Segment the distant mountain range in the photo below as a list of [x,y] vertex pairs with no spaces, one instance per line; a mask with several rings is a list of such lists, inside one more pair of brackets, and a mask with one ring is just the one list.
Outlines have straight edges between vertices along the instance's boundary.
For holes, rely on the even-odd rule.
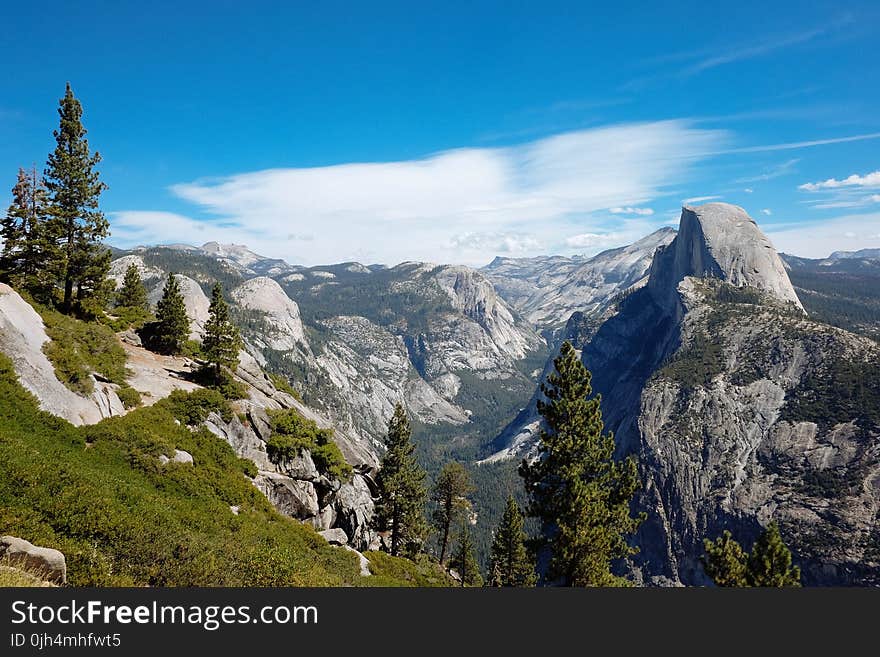
[[[620,454],[637,454],[645,486],[638,504],[650,514],[637,539],[642,552],[628,567],[643,583],[705,583],[699,561],[702,539],[729,529],[747,541],[771,518],[778,521],[809,584],[877,584],[880,549],[876,512],[880,501],[880,458],[874,446],[880,434],[880,346],[880,251],[870,249],[813,260],[777,253],[743,209],[722,203],[684,209],[678,231],[666,227],[628,246],[585,257],[498,258],[482,269],[411,262],[389,267],[351,262],[309,268],[261,256],[240,245],[142,247],[117,254],[114,275],[135,262],[154,290],[172,269],[192,279],[184,288],[196,331],[207,306],[204,292],[215,279],[224,282],[251,353],[262,366],[288,377],[304,400],[377,455],[393,402],[404,399],[414,419],[421,458],[432,469],[449,457],[485,464],[474,473],[513,482],[516,459],[532,454],[539,426],[535,407],[538,385],[563,339],[573,342],[594,374],[595,390],[602,394],[606,426],[616,433]],[[495,492],[487,482],[476,495],[481,518],[492,518]]]

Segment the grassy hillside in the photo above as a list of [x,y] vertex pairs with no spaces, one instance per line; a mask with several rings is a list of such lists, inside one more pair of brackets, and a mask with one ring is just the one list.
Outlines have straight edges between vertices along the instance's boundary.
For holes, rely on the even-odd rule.
[[[39,410],[35,399],[19,385],[9,360],[0,355],[0,534],[14,534],[37,544],[60,549],[67,557],[69,582],[74,585],[122,585],[179,586],[206,585],[311,586],[425,584],[445,579],[427,576],[425,566],[380,556],[375,577],[361,578],[356,557],[344,549],[331,547],[310,528],[277,513],[245,476],[249,464],[235,455],[229,445],[204,429],[186,428],[212,410],[223,410],[224,401],[211,391],[175,395],[154,405],[81,429]],[[191,452],[195,465],[159,464],[158,455],[172,453],[175,448]],[[239,516],[232,513],[231,505],[240,506]]]

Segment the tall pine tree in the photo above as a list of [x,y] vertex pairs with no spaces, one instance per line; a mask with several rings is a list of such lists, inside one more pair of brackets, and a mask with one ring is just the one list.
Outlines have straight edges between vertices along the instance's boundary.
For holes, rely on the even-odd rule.
[[708,539],[704,539],[705,554],[702,560],[704,571],[719,587],[743,587],[748,586],[748,555],[734,538],[729,531],[725,530],[722,535],[713,542]]
[[0,277],[15,287],[27,291],[36,299],[45,303],[51,302],[55,283],[52,277],[50,265],[55,254],[52,243],[47,233],[46,219],[47,215],[47,192],[43,181],[34,168],[29,172],[20,168],[16,184],[12,189],[13,201],[0,224],[0,236],[3,240],[3,247],[0,253]]
[[533,464],[523,463],[521,471],[531,498],[530,513],[541,520],[543,545],[552,555],[545,579],[570,586],[620,586],[629,584],[627,580],[611,573],[613,562],[638,551],[627,544],[626,537],[634,532],[644,518],[630,516],[631,499],[640,484],[634,459],[614,460],[615,443],[612,434],[604,433],[599,396],[592,397],[591,375],[570,343],[565,342],[554,362],[555,370],[541,388],[546,401],[538,401],[538,410],[544,420],[538,458]]
[[783,541],[777,524],[773,521],[762,533],[753,546],[748,561],[748,577],[750,585],[756,587],[801,587],[800,579],[801,575],[800,568],[792,565],[792,556],[790,551]]
[[483,581],[479,569],[474,553],[474,546],[469,527],[467,522],[463,522],[459,534],[457,547],[450,563],[451,568],[455,569],[458,573],[460,577],[461,586],[482,586]]
[[390,553],[395,556],[402,554],[414,555],[422,548],[427,530],[424,513],[427,492],[424,483],[426,473],[418,464],[414,454],[410,424],[403,406],[398,403],[390,421],[386,442],[387,451],[383,457],[377,480],[379,499],[376,505],[376,524],[379,531],[389,531],[391,536]]
[[163,353],[170,354],[179,354],[188,337],[190,324],[185,305],[175,273],[171,272],[168,276],[166,283],[163,289],[163,294],[157,305],[156,320],[152,327],[152,340],[156,349]]
[[513,497],[509,495],[504,513],[494,535],[490,554],[489,585],[496,587],[525,587],[534,586],[536,579],[533,563],[525,546],[524,519],[519,507]]
[[60,126],[54,133],[57,148],[49,155],[45,172],[46,184],[50,197],[50,219],[47,230],[60,247],[60,255],[55,264],[62,287],[61,309],[68,314],[74,309],[74,302],[94,307],[95,297],[107,293],[106,277],[110,263],[110,251],[100,243],[109,235],[109,225],[98,205],[100,195],[107,187],[99,178],[99,174],[94,168],[101,160],[100,153],[91,154],[82,121],[82,107],[80,101],[76,99],[68,82],[59,107]]
[[765,529],[752,546],[751,554],[745,552],[728,530],[714,542],[704,539],[705,555],[702,560],[706,574],[720,587],[799,587],[801,574],[799,566],[792,566],[792,556],[790,551],[782,540],[778,526],[774,521]]
[[116,296],[116,306],[120,307],[146,311],[148,308],[147,293],[142,281],[138,267],[132,263],[126,270],[123,280],[122,286]]
[[437,532],[440,551],[439,556],[440,564],[444,562],[449,543],[451,527],[469,510],[471,505],[467,497],[474,489],[467,470],[461,463],[453,462],[443,466],[432,491],[432,498],[436,505],[433,515],[434,527]]
[[219,382],[223,376],[223,369],[235,370],[239,361],[239,352],[242,346],[242,342],[238,328],[230,320],[228,306],[224,298],[221,284],[217,282],[213,286],[208,319],[205,325],[205,333],[202,345],[202,350],[204,357],[212,371],[215,381]]

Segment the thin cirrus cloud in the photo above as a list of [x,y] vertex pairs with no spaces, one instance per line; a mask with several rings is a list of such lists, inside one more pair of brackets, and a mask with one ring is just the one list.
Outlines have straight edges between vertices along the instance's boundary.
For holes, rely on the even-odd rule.
[[641,216],[649,216],[654,214],[654,210],[650,208],[643,208],[627,206],[628,207],[615,207],[609,208],[609,213],[614,214],[632,215]]
[[[456,149],[409,161],[352,163],[324,167],[271,169],[173,185],[171,192],[198,208],[199,219],[164,212],[122,211],[114,216],[114,239],[123,246],[142,243],[218,241],[244,243],[267,255],[307,265],[358,259],[391,264],[412,259],[469,264],[485,264],[498,252],[527,255],[543,250],[574,248],[568,242],[572,234],[615,234],[605,212],[608,208],[637,209],[688,179],[705,154],[724,148],[731,139],[726,131],[700,128],[685,120],[614,125],[565,133],[511,147]],[[307,243],[290,237],[306,234],[314,238]]]
[[793,173],[795,165],[800,162],[801,158],[793,158],[784,162],[777,164],[766,169],[759,175],[740,178],[734,181],[738,183],[750,183],[767,181]]
[[719,195],[710,195],[708,196],[703,196],[691,197],[682,199],[682,205],[690,205],[720,199],[723,197]]

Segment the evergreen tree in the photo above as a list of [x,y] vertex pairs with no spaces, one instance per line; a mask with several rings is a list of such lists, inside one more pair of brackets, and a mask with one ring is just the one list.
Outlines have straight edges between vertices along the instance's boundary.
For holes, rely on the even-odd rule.
[[0,253],[0,277],[15,287],[27,291],[39,301],[51,302],[54,285],[49,265],[53,259],[54,252],[46,231],[47,197],[45,185],[34,168],[30,173],[20,168],[16,184],[12,189],[13,201],[0,224],[0,236],[3,240],[3,247]]
[[631,499],[640,485],[633,457],[620,461],[614,459],[615,444],[612,434],[604,434],[599,395],[592,398],[591,375],[569,342],[565,342],[554,362],[555,370],[541,388],[546,401],[538,401],[538,410],[544,420],[538,458],[533,464],[523,463],[520,469],[532,501],[528,511],[542,522],[542,544],[552,554],[546,579],[571,586],[606,586],[627,585],[628,581],[611,573],[612,562],[638,551],[626,543],[626,537],[635,531],[644,518],[630,516]]
[[748,555],[734,539],[729,531],[725,530],[722,536],[713,541],[704,538],[705,555],[702,560],[705,573],[720,587],[747,587]]
[[99,195],[108,187],[99,179],[99,174],[94,168],[101,160],[100,153],[91,154],[82,121],[82,107],[68,83],[59,107],[60,125],[54,133],[56,148],[48,157],[45,173],[50,199],[50,218],[47,231],[60,247],[59,259],[54,263],[63,288],[61,307],[64,312],[71,313],[75,299],[81,304],[90,296],[102,295],[107,291],[106,278],[110,263],[110,252],[100,242],[109,235],[109,224],[98,208]]
[[190,324],[176,275],[172,271],[169,275],[164,287],[162,297],[158,303],[156,315],[157,320],[154,324],[153,339],[158,350],[168,354],[179,354],[188,337]]
[[525,546],[526,536],[523,528],[524,520],[519,507],[513,497],[509,495],[505,510],[498,527],[494,534],[490,555],[489,584],[494,587],[523,587],[534,586],[536,580],[534,566]]
[[483,581],[479,569],[474,553],[474,546],[469,527],[465,521],[462,525],[459,535],[457,548],[451,561],[450,566],[457,571],[461,579],[461,586],[482,586]]
[[449,543],[450,529],[471,506],[467,497],[474,489],[468,472],[462,464],[454,462],[444,465],[433,488],[432,497],[437,506],[433,514],[434,526],[438,534],[440,551],[439,560],[443,565]]
[[147,294],[146,290],[142,282],[137,265],[131,264],[126,270],[123,280],[122,286],[116,296],[116,306],[146,311],[148,309]]
[[398,403],[390,421],[386,442],[387,450],[383,458],[377,480],[379,499],[376,505],[376,520],[378,531],[391,531],[391,554],[396,556],[402,553],[412,555],[418,552],[424,541],[427,528],[424,518],[424,509],[427,492],[424,485],[426,473],[418,464],[414,454],[414,446],[411,441],[411,429],[404,407]]
[[782,540],[778,526],[774,521],[766,528],[752,546],[751,554],[745,552],[726,529],[715,542],[705,539],[704,544],[706,553],[702,560],[705,572],[717,586],[726,587],[800,587],[800,568],[792,565],[792,554]]
[[750,586],[759,587],[799,587],[801,574],[799,566],[792,566],[792,554],[782,540],[777,523],[772,522],[757,539],[748,558],[748,577]]
[[216,382],[222,379],[223,367],[233,371],[237,366],[239,361],[239,352],[242,346],[242,342],[238,328],[230,321],[228,305],[224,299],[221,283],[217,282],[213,285],[212,296],[209,308],[209,318],[205,325],[205,333],[202,345],[202,352],[212,370]]

